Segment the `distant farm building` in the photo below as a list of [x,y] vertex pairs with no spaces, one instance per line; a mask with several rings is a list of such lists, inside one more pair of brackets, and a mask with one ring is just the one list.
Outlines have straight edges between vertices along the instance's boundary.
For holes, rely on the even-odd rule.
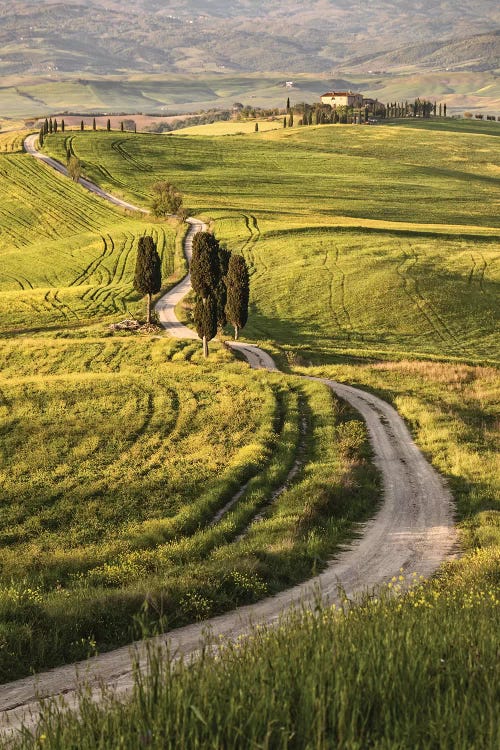
[[363,106],[363,98],[362,94],[357,93],[350,91],[346,91],[342,92],[327,92],[321,96],[321,103],[336,107],[356,107],[358,108]]

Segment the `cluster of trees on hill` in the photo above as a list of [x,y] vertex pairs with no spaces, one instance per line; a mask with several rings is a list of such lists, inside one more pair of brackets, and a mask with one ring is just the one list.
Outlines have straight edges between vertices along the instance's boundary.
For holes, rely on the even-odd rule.
[[[203,343],[203,355],[208,357],[208,342],[229,323],[233,326],[235,339],[248,320],[249,286],[249,277],[247,265],[243,257],[232,253],[219,243],[217,239],[209,232],[198,232],[193,239],[193,252],[191,264],[191,283],[197,298],[194,313],[194,320],[197,333]],[[151,309],[152,295],[161,291],[161,260],[152,236],[139,237],[136,265],[133,285],[135,290],[147,299],[147,324],[151,323]]]
[[238,338],[239,330],[245,326],[248,318],[249,288],[249,277],[247,265],[243,257],[229,252],[210,232],[199,232],[194,236],[191,266],[191,283],[197,298],[194,311],[194,320],[198,336],[202,339],[204,356],[208,356],[208,343],[228,322],[234,327],[234,338]]

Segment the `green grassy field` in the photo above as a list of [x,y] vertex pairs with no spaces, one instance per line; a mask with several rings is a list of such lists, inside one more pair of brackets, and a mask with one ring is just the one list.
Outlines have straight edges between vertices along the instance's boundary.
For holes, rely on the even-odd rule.
[[498,307],[495,302],[500,288],[497,139],[470,133],[442,132],[438,129],[374,128],[326,126],[231,137],[129,136],[86,133],[48,138],[47,150],[58,157],[70,146],[81,159],[87,174],[108,188],[146,205],[151,185],[159,177],[171,179],[186,195],[186,203],[212,223],[218,236],[234,249],[244,253],[252,269],[252,313],[246,334],[253,338],[276,340],[283,344],[332,353],[340,349],[389,356],[447,356],[469,361],[498,361]]
[[144,305],[132,288],[137,242],[142,234],[153,234],[162,260],[162,271],[164,290],[186,272],[182,249],[184,226],[136,218],[119,211],[20,152],[22,139],[12,134],[0,138],[0,167],[3,189],[3,198],[0,213],[2,232],[0,283],[0,331],[5,334],[63,329],[81,329],[96,322],[144,314]]
[[[143,626],[168,629],[256,599],[312,574],[352,531],[352,523],[373,511],[378,497],[377,476],[367,461],[369,454],[363,425],[321,385],[250,371],[222,349],[202,365],[197,345],[164,339],[152,340],[131,337],[77,341],[26,337],[2,342],[0,428],[2,432],[0,542],[0,678],[4,681],[15,676],[88,655],[138,637]],[[259,523],[248,525],[263,511],[297,460],[300,473]],[[245,483],[245,488],[236,505],[214,521],[216,515]]]

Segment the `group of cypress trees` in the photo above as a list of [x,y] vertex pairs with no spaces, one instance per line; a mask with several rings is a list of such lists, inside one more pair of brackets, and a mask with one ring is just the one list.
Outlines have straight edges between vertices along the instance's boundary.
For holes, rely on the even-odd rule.
[[[208,357],[208,343],[228,322],[233,326],[235,339],[247,322],[249,297],[249,276],[247,266],[243,257],[229,252],[210,232],[198,232],[193,239],[193,251],[190,270],[192,287],[197,297],[194,313],[194,321],[198,335],[203,342],[203,355]],[[142,296],[147,297],[147,323],[151,323],[151,304],[152,296],[161,290],[161,260],[152,236],[139,237],[137,258],[134,279],[134,289]]]
[[[58,133],[59,125],[56,119],[52,120],[52,118],[46,118],[40,129],[39,134],[39,144],[42,148],[44,141],[44,139],[47,134]],[[60,125],[62,133],[65,131],[65,122],[63,118]]]
[[208,343],[228,322],[233,326],[235,339],[237,340],[239,332],[246,324],[248,317],[249,289],[249,273],[243,256],[233,254],[220,244],[214,236],[207,232],[198,232],[193,239],[193,251],[191,263],[191,283],[197,297],[194,313],[194,320],[198,336],[202,339],[204,356],[208,356]]

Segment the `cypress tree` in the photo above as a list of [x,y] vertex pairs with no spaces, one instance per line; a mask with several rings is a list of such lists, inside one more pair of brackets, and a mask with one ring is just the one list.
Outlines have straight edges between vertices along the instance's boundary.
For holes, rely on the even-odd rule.
[[80,125],[80,130],[83,131],[84,131],[84,122],[82,119]]
[[232,254],[229,261],[228,273],[226,279],[227,296],[226,309],[226,314],[227,318],[234,328],[234,335],[236,341],[238,338],[239,330],[245,326],[248,318],[249,290],[249,276],[247,266],[243,256]]
[[64,119],[62,119],[61,124],[61,130],[63,134],[65,131],[65,123]]
[[48,120],[49,119],[45,118],[44,125],[44,135],[47,135],[49,131],[49,127]]
[[57,133],[58,131],[58,126],[57,119],[54,119],[53,125],[53,129],[54,133]]
[[218,252],[218,256],[220,276],[219,281],[215,290],[215,296],[217,307],[217,324],[218,328],[221,333],[227,322],[226,312],[225,309],[227,301],[227,295],[226,280],[231,256],[231,252],[224,246],[219,245]]
[[50,118],[49,121],[49,133],[52,134],[53,132],[53,125],[52,118]]
[[287,100],[287,104],[286,106],[287,114],[290,110],[290,99],[288,96]]
[[443,112],[445,118],[447,115],[447,105],[445,102],[443,106]]
[[137,133],[137,127],[135,122],[134,125],[134,133]]
[[161,290],[161,260],[158,254],[156,246],[151,236],[144,236],[139,238],[136,265],[133,285],[135,290],[143,296],[147,296],[147,324],[151,322],[151,296]]
[[195,323],[198,334],[203,342],[203,356],[208,357],[208,342],[217,334],[217,289],[221,279],[221,260],[220,255],[221,249],[215,237],[207,232],[198,232],[193,239],[191,264],[190,268],[191,282],[194,291],[198,296],[198,301],[195,308]]
[[96,129],[96,121],[95,116],[93,119],[93,123],[92,127],[95,132]]
[[110,132],[111,130],[111,123],[109,118],[107,121],[107,131]]
[[259,132],[259,124],[257,121],[255,124],[255,132]]
[[285,115],[283,122],[283,127],[286,128],[287,126],[287,119]]
[[39,146],[40,148],[43,147],[44,141],[44,130],[43,125],[40,129],[39,136]]
[[289,127],[293,127],[294,123],[294,119],[293,112],[290,112],[288,124]]
[[121,133],[122,132],[124,132],[124,125],[123,121],[121,121],[120,126]]
[[207,298],[203,299],[199,298],[195,305],[194,316],[194,321],[199,338],[203,340],[203,355],[208,358],[208,342],[214,338],[217,332],[217,304],[215,299],[211,294]]

